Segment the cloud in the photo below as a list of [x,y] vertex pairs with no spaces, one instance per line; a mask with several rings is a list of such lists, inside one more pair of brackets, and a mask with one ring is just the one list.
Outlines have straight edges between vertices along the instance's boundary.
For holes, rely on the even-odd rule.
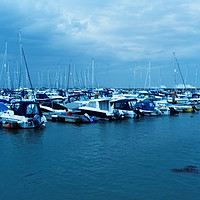
[[[148,59],[154,60],[165,66],[169,65],[172,53],[174,50],[185,62],[193,60],[193,64],[199,62],[198,53],[200,48],[199,39],[199,24],[200,14],[199,10],[200,4],[198,1],[189,2],[185,0],[175,2],[171,0],[167,1],[127,0],[113,0],[107,1],[87,0],[83,1],[79,0],[48,0],[33,1],[29,0],[20,1],[8,0],[2,0],[0,10],[1,13],[0,24],[3,28],[0,33],[0,46],[1,54],[3,54],[4,41],[8,39],[10,51],[14,55],[17,50],[18,38],[17,32],[19,28],[22,30],[22,36],[23,44],[31,66],[38,67],[45,70],[49,67],[54,68],[59,65],[63,65],[71,59],[80,66],[87,66],[91,64],[91,58],[95,57],[95,61],[99,61],[98,66],[103,68],[110,64],[110,70],[114,70],[117,77],[124,65],[128,67],[135,61],[146,63]],[[121,80],[126,82],[126,76]]]

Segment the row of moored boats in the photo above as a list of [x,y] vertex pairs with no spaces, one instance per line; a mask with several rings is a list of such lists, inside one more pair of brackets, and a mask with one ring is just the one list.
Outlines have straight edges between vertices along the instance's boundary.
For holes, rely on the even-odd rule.
[[93,91],[87,90],[72,91],[68,92],[61,90],[31,90],[26,89],[22,90],[10,91],[3,90],[1,91],[0,102],[0,122],[3,127],[12,129],[13,128],[42,128],[46,126],[47,121],[56,121],[74,123],[92,123],[101,120],[121,120],[127,118],[137,118],[147,116],[178,115],[181,112],[198,112],[200,108],[200,94],[197,92],[175,92],[160,90],[150,90],[136,91],[109,89],[97,89]]

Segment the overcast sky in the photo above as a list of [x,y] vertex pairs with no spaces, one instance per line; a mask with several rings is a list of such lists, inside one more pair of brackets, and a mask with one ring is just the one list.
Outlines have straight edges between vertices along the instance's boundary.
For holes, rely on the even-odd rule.
[[[22,42],[33,84],[36,87],[38,83],[46,85],[49,80],[51,84],[55,85],[57,79],[62,79],[62,85],[66,79],[70,61],[71,60],[70,86],[77,85],[83,86],[91,84],[91,74],[92,58],[94,58],[95,68],[95,83],[104,87],[142,87],[166,85],[168,87],[174,86],[175,78],[173,64],[173,53],[174,51],[186,83],[196,86],[200,84],[200,70],[199,66],[200,60],[200,2],[196,0],[191,1],[187,0],[110,0],[41,0],[37,1],[29,0],[1,0],[0,5],[0,57],[3,62],[5,47],[5,41],[8,41],[8,54],[9,66],[11,70],[11,79],[14,80],[13,74],[20,65],[19,56],[19,48],[18,31],[20,28],[22,35]],[[177,72],[176,83],[182,83],[179,72]],[[61,73],[63,75],[58,75],[56,71]],[[48,73],[51,79],[47,79]]]

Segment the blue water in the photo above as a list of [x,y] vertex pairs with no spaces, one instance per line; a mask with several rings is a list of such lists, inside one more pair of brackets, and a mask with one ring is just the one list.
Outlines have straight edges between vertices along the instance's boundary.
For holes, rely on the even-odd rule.
[[181,114],[177,116],[149,117],[144,118],[119,121],[77,125],[53,122],[48,122],[46,130],[15,130],[9,131],[5,129],[0,129],[0,199],[3,200],[23,199],[34,200],[40,199],[44,200],[48,199],[65,200],[156,200],[193,200],[200,199],[200,174],[180,173],[173,172],[169,169],[176,168],[182,168],[188,165],[197,165],[200,169],[200,114]]

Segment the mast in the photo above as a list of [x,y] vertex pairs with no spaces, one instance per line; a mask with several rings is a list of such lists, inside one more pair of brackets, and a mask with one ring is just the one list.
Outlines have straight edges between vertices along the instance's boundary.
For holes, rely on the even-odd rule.
[[71,61],[70,59],[69,68],[68,75],[67,88],[67,92],[68,94],[69,85],[70,75],[70,71]]
[[87,89],[87,81],[86,70],[84,70],[84,77],[85,85],[85,89]]
[[50,71],[48,69],[47,74],[47,82],[48,86],[47,86],[50,90]]
[[150,74],[151,70],[151,60],[149,58],[149,78],[148,76],[149,82],[149,90],[151,86],[150,82],[151,76],[150,78],[151,72]]
[[94,58],[92,58],[92,92],[94,89]]
[[20,48],[19,46],[20,50],[19,48],[20,54],[20,68],[19,79],[19,83],[18,88],[20,88],[20,85],[23,89],[23,69],[22,54],[22,43],[21,34],[21,30],[19,30],[19,38]]
[[197,80],[198,74],[197,69],[196,67],[195,78],[195,87],[197,87]]
[[150,74],[151,62],[149,58],[149,64],[147,70],[146,78],[145,83],[145,88],[147,88],[147,83],[148,81],[148,86],[150,89]]
[[11,88],[11,80],[9,67],[9,63],[7,57],[7,42],[6,40],[5,50],[3,60],[1,71],[2,89],[3,88],[7,89],[6,88],[12,89]]
[[134,81],[134,89],[136,88],[136,84],[135,86],[136,80],[135,82],[136,74],[136,69],[135,68],[137,67],[134,67],[133,71]]
[[38,71],[38,89],[42,88],[41,87],[40,82],[41,84],[40,77],[40,73]]
[[7,71],[7,42],[6,40],[6,44],[4,58],[4,72],[6,76],[6,79],[4,75],[4,84],[3,84],[6,89],[8,85],[7,84],[7,74],[8,76]]
[[26,72],[28,76],[29,82],[32,90],[33,88],[30,76],[27,63],[25,55],[23,48],[22,47],[22,52],[24,59],[26,68]]
[[185,90],[186,90],[186,87],[184,79],[181,71],[180,68],[177,58],[176,59],[175,54],[174,52],[174,57],[177,65],[178,67],[178,69],[180,73],[181,77]]
[[177,81],[177,73],[175,65],[175,52],[173,52],[173,61],[174,75],[174,84],[175,84],[174,88],[176,89]]
[[8,61],[7,74],[7,82],[8,80],[7,87],[9,89],[11,89],[11,83],[10,70],[9,63]]

